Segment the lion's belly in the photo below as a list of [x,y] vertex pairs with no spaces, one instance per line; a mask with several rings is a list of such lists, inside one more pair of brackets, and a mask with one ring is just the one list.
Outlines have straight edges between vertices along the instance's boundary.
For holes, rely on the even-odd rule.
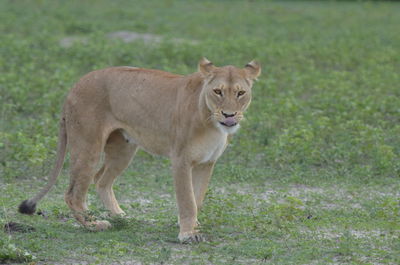
[[147,152],[155,155],[168,156],[170,148],[168,138],[162,135],[159,135],[155,133],[145,132],[140,132],[140,130],[134,130],[130,129],[124,131],[124,136],[126,140],[133,144],[135,144]]

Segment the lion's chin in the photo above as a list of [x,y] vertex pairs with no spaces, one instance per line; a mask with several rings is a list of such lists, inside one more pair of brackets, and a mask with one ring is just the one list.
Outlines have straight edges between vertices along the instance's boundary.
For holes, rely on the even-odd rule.
[[223,133],[232,134],[236,133],[236,132],[240,127],[239,123],[235,124],[237,125],[231,126],[229,127],[224,125],[219,122],[216,122],[215,124],[218,129]]

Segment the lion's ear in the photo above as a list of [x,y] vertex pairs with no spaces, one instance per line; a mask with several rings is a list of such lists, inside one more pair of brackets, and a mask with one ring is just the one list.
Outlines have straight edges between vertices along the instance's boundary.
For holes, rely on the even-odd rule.
[[252,61],[247,64],[246,64],[245,68],[244,68],[249,78],[253,80],[256,80],[259,75],[260,75],[261,71],[261,65],[257,61],[253,60]]
[[199,72],[206,76],[212,73],[212,72],[215,68],[215,67],[212,62],[207,59],[208,58],[203,57],[199,62],[198,67]]

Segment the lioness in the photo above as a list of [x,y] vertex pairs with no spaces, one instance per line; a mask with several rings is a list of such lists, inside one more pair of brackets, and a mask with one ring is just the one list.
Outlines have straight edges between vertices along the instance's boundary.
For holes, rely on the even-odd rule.
[[[84,226],[93,230],[102,230],[111,227],[109,222],[102,220],[95,220],[87,214],[86,196],[90,184],[94,182],[98,193],[106,208],[114,215],[124,214],[116,199],[112,188],[114,180],[128,165],[139,147],[150,153],[170,157],[179,213],[180,232],[178,237],[181,242],[198,242],[204,239],[197,229],[197,213],[202,204],[215,162],[226,148],[228,135],[233,134],[238,128],[244,112],[250,104],[253,81],[260,75],[261,67],[257,62],[251,61],[243,69],[232,66],[217,67],[204,57],[198,64],[198,72],[185,76],[178,75],[162,71],[131,67],[113,67],[91,72],[83,77],[71,90],[64,104],[60,124],[56,166],[51,173],[48,185],[34,197],[21,203],[19,211],[26,214],[34,214],[37,203],[54,185],[63,165],[67,144],[70,152],[70,185],[65,194],[65,201],[73,212],[75,218]],[[103,150],[105,154],[104,165],[96,172]]]

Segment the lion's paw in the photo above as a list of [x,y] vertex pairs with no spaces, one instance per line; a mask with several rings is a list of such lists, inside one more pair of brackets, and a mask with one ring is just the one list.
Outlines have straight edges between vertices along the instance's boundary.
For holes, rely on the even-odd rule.
[[94,231],[101,231],[106,230],[112,227],[112,224],[111,226],[110,222],[103,220],[105,221],[93,221],[89,223],[86,224],[86,226],[89,230]]
[[178,237],[178,238],[182,244],[194,244],[206,241],[205,236],[198,232],[186,232],[184,233],[180,233]]
[[121,212],[109,212],[108,216],[109,215],[111,217],[115,217],[119,218],[120,217],[122,218],[127,216],[127,214],[123,211],[119,211]]

